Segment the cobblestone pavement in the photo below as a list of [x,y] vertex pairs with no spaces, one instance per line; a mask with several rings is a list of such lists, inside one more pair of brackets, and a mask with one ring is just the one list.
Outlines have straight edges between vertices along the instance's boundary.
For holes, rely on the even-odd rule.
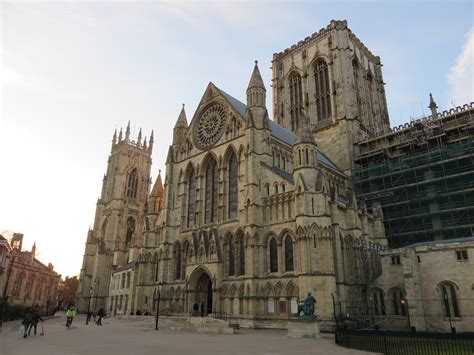
[[152,318],[146,321],[140,320],[121,320],[112,318],[104,320],[102,328],[92,323],[85,325],[85,317],[77,315],[70,330],[65,329],[65,318],[61,317],[45,321],[44,325],[45,335],[39,336],[41,326],[38,330],[38,335],[23,339],[19,333],[20,322],[5,323],[0,338],[0,355],[109,355],[124,355],[191,354],[195,355],[202,354],[227,354],[232,355],[261,354],[270,355],[289,354],[293,355],[302,354],[322,355],[355,354],[373,354],[365,352],[343,348],[335,345],[333,336],[327,334],[321,339],[291,339],[286,337],[286,331],[276,330],[240,330],[239,334],[231,335],[203,334],[181,332],[174,330],[171,322],[160,318],[160,331],[154,331],[154,323]]

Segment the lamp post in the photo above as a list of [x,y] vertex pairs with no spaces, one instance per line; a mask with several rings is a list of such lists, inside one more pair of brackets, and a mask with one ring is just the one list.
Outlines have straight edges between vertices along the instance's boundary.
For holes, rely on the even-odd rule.
[[89,298],[88,309],[86,319],[86,325],[88,325],[90,317],[90,312],[91,302],[93,293],[93,289],[91,286],[89,292],[90,297]]
[[160,309],[160,302],[161,292],[163,284],[164,283],[160,282],[159,281],[157,289],[157,304],[156,317],[155,330],[158,330],[159,315]]

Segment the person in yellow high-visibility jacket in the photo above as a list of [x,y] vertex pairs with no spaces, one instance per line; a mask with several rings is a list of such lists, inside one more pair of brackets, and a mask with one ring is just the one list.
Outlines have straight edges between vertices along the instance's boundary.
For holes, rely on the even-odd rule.
[[66,312],[67,321],[66,323],[66,327],[69,328],[72,323],[73,319],[74,315],[75,317],[76,312],[75,308],[72,306],[68,308]]

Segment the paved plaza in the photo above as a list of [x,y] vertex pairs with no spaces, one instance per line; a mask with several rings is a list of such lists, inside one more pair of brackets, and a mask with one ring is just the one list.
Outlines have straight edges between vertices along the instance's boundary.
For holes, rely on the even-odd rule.
[[5,323],[3,331],[0,335],[0,355],[92,355],[96,354],[105,355],[112,354],[116,355],[181,354],[234,354],[238,355],[251,354],[266,354],[270,355],[285,354],[318,354],[322,355],[331,354],[373,354],[360,351],[342,348],[335,345],[333,336],[327,334],[320,340],[304,339],[291,339],[286,337],[286,331],[278,330],[240,330],[238,334],[232,335],[222,335],[181,332],[173,329],[173,324],[165,319],[162,320],[159,332],[154,330],[154,323],[152,318],[146,321],[140,320],[132,320],[106,319],[102,328],[92,323],[86,326],[84,316],[77,316],[70,330],[64,327],[65,321],[64,317],[47,320],[44,324],[45,336],[36,335],[23,339],[19,333],[20,322],[14,322]]

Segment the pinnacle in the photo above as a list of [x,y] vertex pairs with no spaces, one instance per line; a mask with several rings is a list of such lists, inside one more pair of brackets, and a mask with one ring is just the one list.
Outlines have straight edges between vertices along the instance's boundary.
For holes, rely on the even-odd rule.
[[185,107],[184,103],[183,103],[181,111],[179,115],[176,123],[174,128],[188,128],[188,125],[185,111]]
[[299,126],[296,133],[296,139],[295,144],[301,143],[305,143],[316,144],[316,143],[313,136],[311,127],[309,121],[309,119],[305,117],[302,117],[299,123]]
[[264,90],[266,90],[258,67],[258,62],[259,61],[255,60],[255,65],[249,84],[247,90],[251,89],[252,88],[260,88]]

